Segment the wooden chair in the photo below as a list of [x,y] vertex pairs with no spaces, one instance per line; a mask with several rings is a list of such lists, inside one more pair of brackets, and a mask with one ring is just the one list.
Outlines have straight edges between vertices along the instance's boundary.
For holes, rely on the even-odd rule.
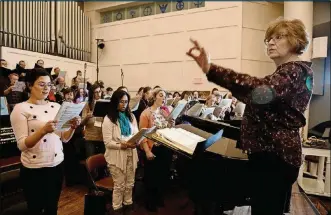
[[112,177],[108,174],[107,173],[108,168],[107,167],[107,163],[105,159],[103,154],[99,154],[91,156],[86,160],[86,165],[89,176],[91,183],[91,187],[89,188],[99,189],[100,191],[107,192],[112,192],[114,187],[114,183]]

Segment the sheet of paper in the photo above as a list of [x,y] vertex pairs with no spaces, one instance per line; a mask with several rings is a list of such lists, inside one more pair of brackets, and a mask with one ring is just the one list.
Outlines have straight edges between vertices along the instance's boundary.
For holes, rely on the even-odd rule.
[[9,115],[8,104],[6,98],[7,97],[0,97],[0,107],[1,105],[0,114],[1,116],[8,115]]
[[203,113],[201,117],[202,118],[206,118],[208,115],[213,113],[215,109],[215,107],[209,107],[211,108],[206,108]]
[[12,91],[21,92],[23,92],[25,88],[25,86],[26,86],[24,82],[18,81],[14,84],[14,85],[12,89]]
[[243,116],[245,110],[245,106],[246,106],[244,103],[240,102],[239,101],[233,111],[234,112],[238,114],[239,116]]
[[131,111],[136,111],[138,109],[141,98],[142,97],[135,97],[131,99],[129,105]]
[[173,120],[177,119],[177,118],[181,113],[184,109],[186,107],[187,103],[186,101],[179,101],[177,104],[177,105],[172,111],[168,117],[168,119],[175,119]]
[[78,116],[79,116],[85,105],[85,102],[80,103],[78,104],[66,102],[64,102],[58,112],[55,118],[55,120],[59,120],[58,121],[56,129],[61,130],[61,129],[65,129],[70,127],[70,125],[68,122],[72,119]]
[[230,107],[232,102],[232,99],[222,99],[219,105],[219,107]]

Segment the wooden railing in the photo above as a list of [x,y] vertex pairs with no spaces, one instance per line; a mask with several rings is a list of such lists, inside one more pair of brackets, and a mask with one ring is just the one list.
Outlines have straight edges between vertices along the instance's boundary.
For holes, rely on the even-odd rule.
[[4,46],[42,53],[57,55],[77,60],[90,61],[91,55],[91,24],[90,20],[82,11],[77,4],[77,2],[71,1],[0,1],[0,46]]

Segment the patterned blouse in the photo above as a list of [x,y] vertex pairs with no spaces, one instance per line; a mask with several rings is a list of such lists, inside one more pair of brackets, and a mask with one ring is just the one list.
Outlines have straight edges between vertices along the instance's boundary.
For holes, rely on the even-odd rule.
[[237,73],[230,69],[225,68],[212,64],[210,70],[207,75],[208,80],[230,90],[236,98],[246,104],[245,112],[242,121],[240,142],[241,148],[249,154],[257,152],[274,152],[286,162],[297,167],[301,167],[302,157],[301,139],[299,129],[305,126],[306,122],[304,113],[311,98],[313,85],[313,73],[310,62],[300,61],[295,61],[282,64],[278,67],[274,73],[263,78],[252,77],[246,74]]

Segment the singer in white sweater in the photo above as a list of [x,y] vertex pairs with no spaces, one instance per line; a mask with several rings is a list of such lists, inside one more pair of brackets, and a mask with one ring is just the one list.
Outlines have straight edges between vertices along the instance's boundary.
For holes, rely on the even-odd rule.
[[66,131],[55,131],[56,123],[54,119],[61,106],[56,103],[45,101],[50,90],[51,84],[51,76],[43,69],[36,69],[32,72],[26,78],[31,97],[25,102],[17,104],[10,116],[12,125],[18,146],[21,152],[21,160],[22,164],[20,172],[20,176],[22,180],[22,186],[30,214],[39,214],[56,215],[63,179],[62,162],[64,158],[63,151],[62,142],[68,142],[73,135],[74,131],[81,121],[79,117],[72,120],[70,129]]

